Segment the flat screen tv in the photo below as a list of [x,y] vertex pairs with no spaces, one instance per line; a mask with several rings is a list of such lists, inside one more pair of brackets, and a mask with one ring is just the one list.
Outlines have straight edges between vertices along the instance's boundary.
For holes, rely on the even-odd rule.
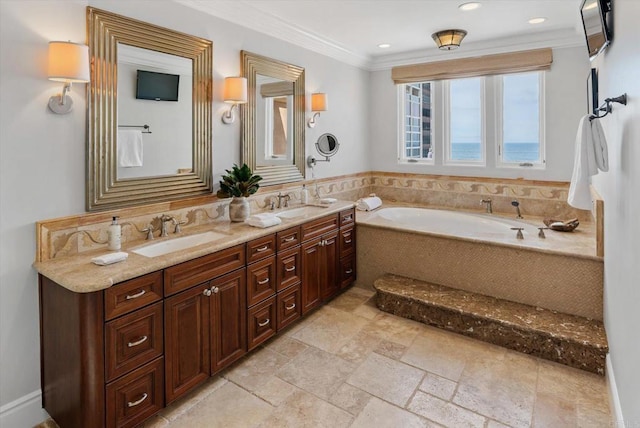
[[178,101],[179,75],[153,72],[141,70],[137,70],[136,98],[141,99],[161,101]]
[[589,56],[592,60],[609,45],[613,37],[611,16],[612,6],[612,0],[583,0],[580,8],[584,32],[586,39]]

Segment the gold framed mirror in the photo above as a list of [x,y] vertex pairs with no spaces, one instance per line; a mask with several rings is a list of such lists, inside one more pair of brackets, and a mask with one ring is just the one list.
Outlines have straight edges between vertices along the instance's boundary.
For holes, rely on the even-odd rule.
[[286,183],[303,180],[305,175],[305,75],[304,68],[245,51],[241,51],[241,75],[247,78],[247,103],[241,106],[242,128],[242,160],[257,174],[263,177],[261,186]]
[[[213,189],[212,168],[212,93],[213,47],[210,41],[94,8],[87,7],[87,34],[91,65],[91,82],[88,86],[87,115],[87,211],[96,211],[211,194]],[[144,93],[143,77],[147,83],[154,75],[161,80],[155,80],[150,93]],[[180,71],[166,72],[173,63]]]

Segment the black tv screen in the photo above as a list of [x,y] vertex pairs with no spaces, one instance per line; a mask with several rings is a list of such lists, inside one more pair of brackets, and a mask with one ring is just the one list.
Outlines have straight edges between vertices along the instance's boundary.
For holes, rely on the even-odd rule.
[[141,70],[137,70],[137,79],[136,98],[141,99],[161,101],[178,101],[179,75],[153,72]]
[[611,0],[583,0],[580,10],[581,12],[583,27],[585,35],[590,59],[592,60],[610,44],[612,37],[612,28],[610,24]]

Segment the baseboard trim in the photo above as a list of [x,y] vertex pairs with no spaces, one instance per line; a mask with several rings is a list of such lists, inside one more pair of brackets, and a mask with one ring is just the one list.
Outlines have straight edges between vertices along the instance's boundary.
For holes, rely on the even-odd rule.
[[36,390],[0,407],[0,426],[5,427],[28,428],[32,427],[46,420],[49,416],[42,407],[41,402],[41,390]]
[[625,428],[618,391],[611,359],[609,352],[606,357],[606,380],[609,393],[610,406],[614,427],[619,428]]

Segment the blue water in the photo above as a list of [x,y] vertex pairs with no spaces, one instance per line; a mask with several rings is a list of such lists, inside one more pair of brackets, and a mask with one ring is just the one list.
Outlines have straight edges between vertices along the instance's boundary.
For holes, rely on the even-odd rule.
[[[505,143],[504,148],[503,161],[508,162],[514,162],[535,161],[539,160],[538,143]],[[452,143],[452,160],[479,160],[482,158],[481,153],[481,143]]]

